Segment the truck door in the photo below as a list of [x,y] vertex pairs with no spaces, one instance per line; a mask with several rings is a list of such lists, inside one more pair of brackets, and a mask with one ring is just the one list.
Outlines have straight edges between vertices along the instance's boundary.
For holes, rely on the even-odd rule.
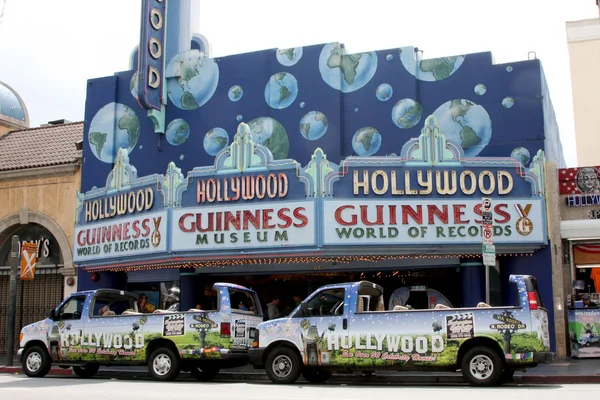
[[305,306],[302,307],[304,315],[299,320],[301,339],[301,353],[305,365],[317,366],[335,365],[339,364],[340,359],[331,357],[331,351],[340,346],[338,341],[348,339],[348,320],[345,314],[345,300],[346,290],[342,287],[321,290],[305,301]]
[[69,361],[78,360],[80,356],[78,350],[81,346],[81,340],[83,329],[83,323],[82,318],[86,297],[85,295],[75,295],[63,302],[55,312],[53,323],[49,336],[49,347],[53,360],[65,360]]
[[225,317],[220,324],[220,332],[222,337],[231,337],[233,348],[247,350],[252,344],[257,325],[263,321],[262,310],[258,297],[254,291],[245,287],[238,285],[226,283],[216,283],[213,288],[219,292],[219,311],[230,315],[230,318]]

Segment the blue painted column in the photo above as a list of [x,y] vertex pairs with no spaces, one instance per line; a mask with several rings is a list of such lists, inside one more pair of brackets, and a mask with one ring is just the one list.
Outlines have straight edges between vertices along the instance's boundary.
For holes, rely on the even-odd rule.
[[191,23],[191,14],[193,10],[197,10],[197,7],[192,7],[192,1],[198,0],[178,0],[174,1],[167,1],[166,49],[165,60],[167,64],[175,55],[183,51],[189,50],[191,47],[192,34]]
[[461,295],[462,307],[475,307],[480,302],[485,302],[485,270],[483,265],[481,262],[467,261],[462,261],[460,264],[460,269],[462,284],[462,291]]

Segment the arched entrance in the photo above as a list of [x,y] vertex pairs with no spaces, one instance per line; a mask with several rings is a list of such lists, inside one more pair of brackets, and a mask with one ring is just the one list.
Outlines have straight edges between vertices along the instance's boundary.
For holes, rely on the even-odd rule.
[[[18,235],[20,242],[35,242],[39,243],[38,259],[35,277],[34,281],[23,281],[17,280],[17,310],[15,322],[15,345],[18,346],[18,335],[21,327],[36,321],[46,318],[51,308],[55,307],[63,298],[64,292],[64,275],[74,275],[71,247],[66,236],[60,226],[49,217],[41,213],[23,210],[19,213],[10,215],[0,220],[0,320],[7,321],[9,299],[11,254],[11,239],[13,235]],[[7,354],[7,327],[5,323],[0,325],[0,354]]]

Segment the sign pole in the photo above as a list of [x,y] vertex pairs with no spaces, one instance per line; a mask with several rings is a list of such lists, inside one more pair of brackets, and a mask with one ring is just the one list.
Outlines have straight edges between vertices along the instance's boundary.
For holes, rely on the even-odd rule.
[[9,291],[8,323],[7,328],[7,355],[6,366],[13,366],[14,350],[14,343],[16,308],[16,295],[17,277],[19,265],[19,239],[17,235],[12,235],[11,258],[10,282]]
[[495,266],[496,258],[495,251],[495,247],[493,239],[494,234],[493,229],[492,198],[482,197],[482,207],[482,254],[485,276],[485,301],[488,305],[490,302],[490,267]]

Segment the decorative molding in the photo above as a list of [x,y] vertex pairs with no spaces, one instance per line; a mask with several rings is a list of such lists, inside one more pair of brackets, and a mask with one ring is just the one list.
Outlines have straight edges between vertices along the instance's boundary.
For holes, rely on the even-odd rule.
[[10,228],[20,224],[28,224],[33,223],[38,224],[46,228],[51,233],[58,243],[62,255],[63,265],[60,271],[64,276],[72,276],[76,275],[76,270],[73,264],[73,249],[64,231],[59,224],[46,214],[36,211],[27,210],[25,220],[22,219],[22,214],[23,208],[18,213],[14,213],[5,217],[0,220],[0,234],[6,231]]
[[71,164],[68,164],[44,167],[20,169],[5,171],[0,171],[0,181],[35,177],[36,178],[72,174],[80,169],[80,163],[75,163]]

